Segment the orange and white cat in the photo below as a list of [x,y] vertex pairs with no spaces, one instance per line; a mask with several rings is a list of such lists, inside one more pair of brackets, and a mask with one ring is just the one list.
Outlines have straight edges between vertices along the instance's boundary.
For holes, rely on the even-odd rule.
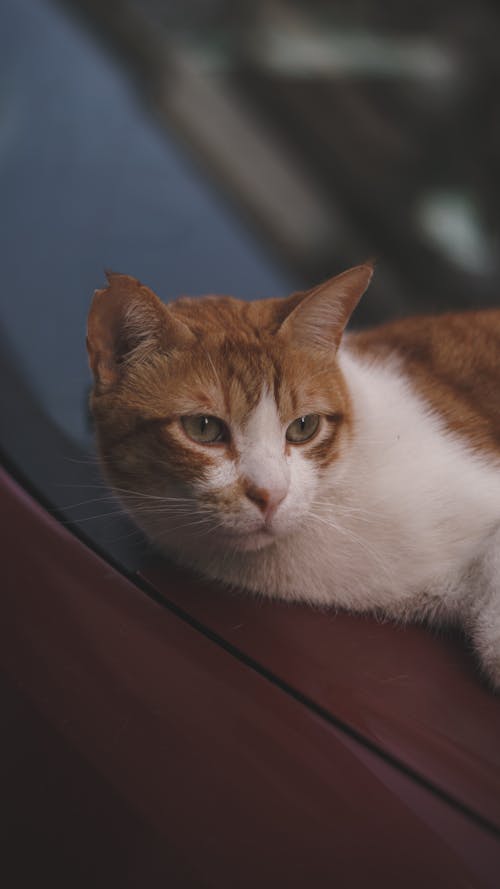
[[365,263],[308,292],[250,303],[226,297],[182,298],[167,305],[131,276],[110,274],[108,287],[95,293],[88,324],[88,350],[95,383],[92,404],[105,475],[124,505],[153,542],[174,559],[224,583],[271,596],[382,614],[400,619],[459,621],[468,631],[490,682],[500,689],[500,310],[417,318],[395,322],[367,332],[343,335],[348,319],[371,279],[373,268]]

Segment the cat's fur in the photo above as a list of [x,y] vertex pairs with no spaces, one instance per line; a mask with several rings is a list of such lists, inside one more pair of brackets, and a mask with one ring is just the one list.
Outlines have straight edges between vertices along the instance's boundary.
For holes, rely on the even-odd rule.
[[[110,275],[108,288],[96,292],[89,318],[88,343],[90,362],[96,381],[92,402],[105,474],[122,502],[153,541],[176,560],[231,585],[272,596],[338,606],[357,611],[370,610],[401,619],[457,620],[468,629],[490,683],[500,686],[500,310],[402,320],[368,332],[343,335],[345,324],[371,279],[372,267],[360,265],[308,293],[248,303],[227,297],[183,298],[165,306],[151,291],[129,276]],[[198,414],[222,418],[230,431],[229,440],[208,445],[191,441],[178,418]],[[323,416],[318,434],[303,445],[288,443],[284,432],[293,420],[309,413]]]

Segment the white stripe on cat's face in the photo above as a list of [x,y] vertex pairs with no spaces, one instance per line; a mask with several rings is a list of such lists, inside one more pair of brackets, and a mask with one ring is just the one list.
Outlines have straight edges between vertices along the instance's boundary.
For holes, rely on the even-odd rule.
[[234,430],[233,435],[238,454],[238,475],[254,486],[269,491],[273,499],[283,499],[288,492],[290,483],[290,469],[285,456],[285,432],[279,417],[275,400],[271,393],[264,390],[256,407],[249,415],[242,429]]

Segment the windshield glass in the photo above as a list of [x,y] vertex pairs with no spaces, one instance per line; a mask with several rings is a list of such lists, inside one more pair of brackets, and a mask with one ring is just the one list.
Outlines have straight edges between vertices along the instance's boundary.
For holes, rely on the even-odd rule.
[[[110,4],[84,0],[54,4],[44,0],[4,0],[0,8],[0,160],[2,292],[1,304],[4,419],[1,442],[5,457],[56,506],[65,507],[72,478],[57,449],[92,458],[93,440],[87,405],[90,382],[85,349],[86,315],[93,290],[103,284],[105,269],[133,274],[168,300],[180,294],[229,293],[248,299],[282,294],[311,285],[369,257],[378,258],[377,279],[354,319],[358,326],[411,312],[496,304],[499,278],[495,187],[498,177],[498,15],[489,4],[426,4],[427,14],[380,3],[252,2],[135,0]],[[51,429],[49,447],[41,429]]]
[[2,83],[0,177],[3,222],[1,245],[3,278],[2,323],[22,370],[52,419],[86,448],[91,444],[86,404],[90,382],[85,347],[86,318],[92,291],[103,284],[105,268],[139,276],[167,300],[181,293],[230,292],[236,288],[243,298],[288,291],[293,279],[272,262],[174,144],[144,113],[128,80],[84,31],[53,7],[31,0],[6,0],[0,12],[0,78]]

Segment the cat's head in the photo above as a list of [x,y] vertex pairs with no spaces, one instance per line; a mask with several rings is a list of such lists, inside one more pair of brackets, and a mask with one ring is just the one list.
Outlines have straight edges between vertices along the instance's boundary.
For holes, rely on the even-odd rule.
[[308,292],[248,303],[227,297],[182,298],[167,305],[134,278],[124,275],[108,275],[108,288],[96,291],[89,315],[87,345],[95,384],[92,403],[104,473],[123,503],[154,541],[173,552],[196,548],[239,551],[258,549],[300,528],[321,496],[325,478],[331,476],[349,440],[351,419],[349,395],[337,361],[337,351],[347,320],[370,281],[373,266],[365,263]]

